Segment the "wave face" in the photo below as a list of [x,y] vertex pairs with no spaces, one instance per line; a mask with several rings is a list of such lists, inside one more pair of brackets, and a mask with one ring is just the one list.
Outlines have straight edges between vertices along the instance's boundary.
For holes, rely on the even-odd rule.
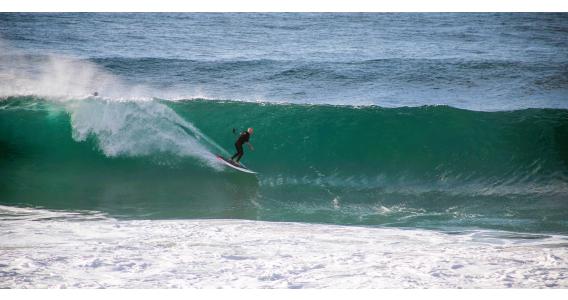
[[[39,206],[54,209],[82,209],[102,211],[118,217],[131,218],[239,218],[275,221],[293,221],[434,228],[475,227],[537,232],[568,232],[568,109],[532,109],[496,112],[476,112],[444,106],[405,107],[395,108],[255,103],[201,100],[175,101],[115,101],[91,98],[81,100],[53,101],[36,97],[14,96],[0,101],[0,203],[7,205]],[[231,155],[235,136],[230,131],[234,128],[255,127],[251,141],[256,151],[245,150],[244,162],[260,174],[256,177],[226,169],[215,160],[214,154]]]

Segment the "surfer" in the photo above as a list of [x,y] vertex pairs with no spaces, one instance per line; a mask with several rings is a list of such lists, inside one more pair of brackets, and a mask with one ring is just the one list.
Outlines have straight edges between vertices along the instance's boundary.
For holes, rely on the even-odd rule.
[[[249,143],[250,136],[253,132],[253,128],[248,128],[247,131],[243,131],[239,136],[236,142],[235,141],[235,145],[237,152],[231,157],[231,161],[235,162],[235,163],[239,164],[239,161],[243,155],[244,154],[243,149],[243,145],[245,142],[249,146],[250,150],[254,151],[254,147]],[[233,129],[233,133],[235,133],[235,129]]]

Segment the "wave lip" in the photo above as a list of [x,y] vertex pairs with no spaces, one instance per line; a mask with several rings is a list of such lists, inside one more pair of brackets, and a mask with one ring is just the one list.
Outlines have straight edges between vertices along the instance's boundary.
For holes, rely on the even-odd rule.
[[129,156],[147,156],[168,154],[183,157],[190,156],[198,159],[215,167],[212,153],[201,143],[205,142],[217,147],[217,151],[223,151],[188,121],[181,118],[165,105],[153,101],[145,102],[129,102],[119,103],[112,101],[105,101],[92,100],[76,102],[68,105],[71,116],[71,123],[73,130],[73,138],[79,142],[85,141],[89,136],[93,136],[97,141],[100,149],[109,157],[124,155]]

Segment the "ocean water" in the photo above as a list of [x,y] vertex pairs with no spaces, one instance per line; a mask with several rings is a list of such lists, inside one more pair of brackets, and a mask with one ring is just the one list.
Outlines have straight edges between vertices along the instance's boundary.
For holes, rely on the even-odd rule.
[[[568,14],[435,14],[431,13],[405,14],[200,14],[30,14],[0,13],[0,287],[258,287],[262,288],[397,287],[568,287]],[[214,156],[234,153],[232,129],[255,127],[251,141],[256,151],[245,150],[244,163],[259,174],[244,174],[225,167]]]

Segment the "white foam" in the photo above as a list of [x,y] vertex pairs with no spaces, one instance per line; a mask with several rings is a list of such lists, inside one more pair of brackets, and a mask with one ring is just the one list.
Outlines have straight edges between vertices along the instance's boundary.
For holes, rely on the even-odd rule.
[[161,154],[170,154],[182,157],[188,156],[196,158],[217,169],[221,168],[211,151],[215,151],[225,153],[223,149],[211,140],[192,124],[180,117],[171,109],[165,105],[156,101],[134,102],[122,102],[98,100],[68,102],[66,106],[71,116],[71,123],[73,130],[73,138],[77,141],[84,141],[91,135],[95,137],[100,149],[109,157],[120,156],[145,156]]
[[58,54],[46,53],[41,56],[28,54],[22,50],[11,47],[8,43],[0,39],[0,98],[12,96],[36,96],[59,101],[64,101],[72,99],[83,99],[91,96],[95,92],[108,99],[149,100],[156,96],[167,96],[167,92],[161,95],[157,91],[140,84],[132,85],[94,63],[83,59]]
[[177,86],[165,89],[152,87],[138,83],[134,83],[126,78],[117,75],[89,60],[71,56],[47,52],[40,55],[35,54],[31,55],[20,49],[14,48],[0,37],[0,99],[15,96],[35,96],[50,100],[63,102],[73,100],[91,98],[96,91],[98,97],[110,101],[147,101],[155,99],[183,100],[187,99],[212,98],[198,87]]
[[[153,101],[154,97],[167,98],[171,92],[154,90],[142,85],[130,85],[117,76],[89,61],[61,55],[47,54],[41,57],[27,55],[20,50],[12,48],[0,40],[0,98],[12,96],[36,96],[61,103],[71,115],[71,123],[73,130],[73,138],[77,141],[84,141],[90,136],[94,137],[103,153],[108,156],[139,156],[169,154],[182,157],[193,157],[217,170],[223,169],[212,152],[227,154],[220,146],[210,139],[191,123],[178,116],[174,111],[159,101]],[[93,97],[94,92],[100,93],[97,97]]]
[[2,226],[0,230],[0,287],[9,288],[74,287],[173,288],[177,287],[212,288],[396,288],[416,287],[437,288],[505,288],[568,287],[568,239],[564,236],[540,236],[491,231],[479,231],[456,235],[424,230],[407,230],[391,228],[374,228],[292,223],[278,223],[235,220],[118,220],[91,213],[80,214],[0,206]]

